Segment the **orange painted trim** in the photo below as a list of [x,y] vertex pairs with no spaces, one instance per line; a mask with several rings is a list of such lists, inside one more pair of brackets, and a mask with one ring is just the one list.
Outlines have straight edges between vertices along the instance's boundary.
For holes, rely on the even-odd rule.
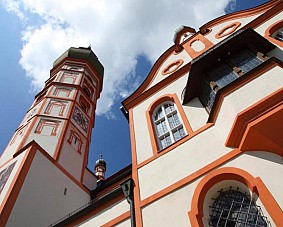
[[19,167],[7,192],[0,207],[0,211],[1,215],[0,224],[2,226],[6,226],[6,224],[9,218],[11,212],[13,208],[19,194],[22,186],[29,170],[35,155],[37,149],[34,147],[30,147],[26,152],[26,153]]
[[99,75],[93,66],[86,60],[81,59],[77,59],[66,57],[68,58],[65,58],[60,62],[56,65],[56,67],[51,69],[50,71],[50,75],[56,74],[58,71],[63,70],[65,70],[62,68],[64,64],[71,64],[78,65],[82,65],[82,67],[86,67],[91,73],[90,74],[97,83],[97,87],[100,89],[97,89],[97,97],[99,97],[102,90],[102,87],[103,79],[101,76],[97,76]]
[[174,61],[168,65],[164,67],[164,69],[162,71],[162,75],[167,75],[172,73],[178,70],[180,67],[184,62],[182,59],[177,59],[179,60]]
[[283,28],[283,20],[280,20],[269,26],[265,32],[264,37],[271,42],[283,48],[283,42],[282,42],[278,40],[271,36],[273,36],[273,35],[278,29]]
[[239,147],[244,134],[247,128],[249,123],[257,118],[270,111],[271,111],[283,102],[282,98],[283,96],[283,88],[282,88],[278,90],[269,95],[263,99],[257,102],[251,106],[237,114],[236,118],[230,131],[227,139],[225,143],[225,146],[232,147]]
[[220,39],[233,33],[234,32],[240,27],[241,23],[239,22],[234,22],[230,24],[221,29],[218,33],[216,33],[215,37],[216,39]]
[[40,152],[55,166],[64,174],[79,187],[88,194],[90,194],[90,190],[75,178],[61,165],[52,157],[38,144],[33,140],[15,153],[13,157],[15,158],[16,157],[22,153],[22,152],[26,150],[30,147],[35,147],[36,150]]
[[156,137],[155,128],[154,124],[152,120],[152,116],[155,109],[161,104],[167,101],[171,101],[171,102],[175,103],[178,112],[182,120],[184,126],[188,134],[189,135],[193,133],[192,129],[187,118],[182,106],[177,96],[177,94],[167,94],[160,97],[151,103],[147,111],[146,112],[146,117],[150,138],[152,147],[154,155],[156,155],[160,152],[163,151],[159,149],[158,142],[158,138]]
[[48,116],[51,112],[54,106],[55,107],[59,107],[60,109],[58,116],[63,116],[64,114],[64,112],[66,108],[66,104],[63,102],[62,102],[55,100],[50,100],[44,112],[44,114],[48,114]]
[[151,69],[148,75],[141,85],[136,89],[136,91],[122,102],[125,107],[129,110],[131,107],[127,105],[135,100],[138,96],[139,96],[147,89],[154,79],[155,78],[158,71],[158,70],[166,59],[173,53],[175,49],[175,45],[173,46],[172,46],[161,55],[155,63]]
[[283,68],[283,62],[273,57],[266,61],[261,64],[261,65],[254,69],[254,73],[247,73],[236,80],[232,83],[221,89],[217,92],[213,107],[210,113],[209,117],[208,122],[215,122],[219,113],[222,104],[225,96],[226,96],[238,89],[244,85],[250,82],[273,68],[277,66]]
[[[195,37],[199,34],[207,35],[210,32],[212,27],[227,21],[228,20],[232,20],[246,17],[262,13],[264,13],[243,27],[242,29],[252,27],[250,28],[255,28],[262,24],[270,18],[282,11],[283,7],[283,2],[279,0],[274,0],[266,3],[260,6],[250,9],[237,12],[231,14],[225,15],[209,22],[201,27],[199,32],[189,38],[186,42],[196,38]],[[149,86],[149,85],[153,80],[156,73],[162,64],[172,53],[175,54],[175,45],[173,45],[165,52],[161,55],[152,68],[149,74],[143,83],[135,92],[122,102],[124,106],[128,109],[132,108],[136,105],[141,102],[152,94],[154,94],[158,89],[154,86],[148,90],[146,90]],[[160,83],[164,82],[165,79],[158,84],[157,84],[160,89],[166,85],[161,85]],[[178,72],[182,70],[181,68]],[[172,78],[171,76],[167,78]],[[190,65],[191,63],[186,64]],[[146,93],[147,95],[143,94]],[[142,100],[141,95],[143,98]]]
[[144,226],[143,225],[142,219],[142,215],[140,203],[141,199],[140,194],[140,190],[138,174],[137,161],[136,143],[135,134],[134,124],[133,109],[130,109],[129,112],[129,123],[131,144],[132,158],[132,178],[134,182],[134,197],[135,213],[136,225],[140,227]]
[[63,74],[60,79],[59,82],[64,83],[68,83],[66,82],[65,81],[66,78],[71,78],[72,80],[73,81],[69,84],[80,84],[75,82],[78,80],[76,79],[80,78],[81,75],[77,73],[63,72]]
[[[192,138],[206,130],[214,125],[215,124],[209,123],[207,123],[207,124],[195,131],[190,134],[189,134],[176,142],[170,145],[164,149],[158,152],[149,158],[143,161],[137,165],[137,168],[140,168],[146,165],[154,160],[167,153],[184,143]],[[156,134],[152,135],[155,136],[155,135]]]
[[238,181],[246,185],[252,192],[257,194],[273,220],[277,225],[282,223],[283,214],[281,209],[276,202],[274,198],[263,183],[259,177],[255,178],[247,172],[241,169],[233,167],[225,167],[212,171],[201,180],[195,189],[194,194],[192,198],[191,209],[188,213],[191,223],[197,226],[204,226],[202,221],[203,213],[203,206],[205,197],[209,189],[216,184],[224,180],[233,180]]
[[175,48],[175,53],[181,52],[183,49],[181,45],[180,46],[181,42],[181,38],[184,34],[191,33],[189,34],[194,34],[196,33],[195,29],[191,28],[192,27],[183,26],[181,30],[178,30],[178,33],[175,34],[174,41],[176,49]]
[[[184,76],[188,73],[191,67],[191,63],[188,63],[177,71],[176,71],[169,76],[165,78],[161,81],[149,89],[145,91],[140,95],[134,95],[135,93],[132,95],[121,103],[128,109],[130,109],[134,107],[142,102],[146,99],[164,88],[168,86],[175,81]],[[131,97],[135,97],[134,99]],[[128,99],[131,98],[130,100]]]
[[45,126],[50,126],[52,127],[52,131],[50,135],[52,136],[56,136],[57,135],[57,131],[61,123],[62,122],[51,119],[49,120],[41,118],[36,128],[34,133],[39,134],[41,134],[42,131]]
[[12,158],[9,159],[2,164],[0,165],[0,169],[12,160],[14,159]]
[[[191,58],[195,58],[200,55],[206,51],[210,48],[214,46],[214,44],[208,39],[201,34],[196,34],[196,35],[184,42],[183,46],[184,48],[190,56]],[[192,45],[194,42],[198,42],[198,41],[202,43],[204,46],[202,50],[198,51],[193,48]]]
[[[88,160],[88,156],[89,146],[90,146],[88,142],[87,142],[85,146],[85,151],[84,149],[83,156],[84,154],[83,160],[81,172],[80,181],[83,185],[84,184],[84,180],[85,172],[87,166]],[[97,176],[96,179],[98,179]]]
[[206,29],[209,29],[224,22],[241,18],[249,17],[254,15],[259,14],[263,12],[268,10],[279,3],[280,3],[280,0],[274,0],[253,8],[240,11],[225,15],[224,15],[213,20],[205,24],[199,28],[199,29],[202,34],[205,33]]
[[[274,119],[276,119],[276,123],[283,122],[283,100],[280,105],[277,106],[263,115],[249,123],[248,123],[247,127],[240,144],[239,148],[244,151],[258,150],[262,150],[271,152],[283,157],[283,143],[282,138],[278,136],[282,133],[282,129],[275,128]],[[271,120],[271,124],[266,124],[265,121],[270,123],[270,119],[273,119],[273,123]],[[261,130],[257,132],[257,128],[261,128]],[[264,128],[259,125],[265,125]],[[273,138],[274,139],[270,139],[269,136]]]
[[[59,145],[54,153],[54,156],[53,156],[56,161],[59,161],[60,156],[62,148],[64,143],[63,141],[66,139],[67,135],[67,130],[70,124],[71,124],[71,120],[73,111],[76,104],[75,99],[76,101],[79,91],[76,89],[75,89],[73,97],[73,102],[71,102],[69,109],[69,113],[68,111],[67,116],[68,120],[65,122],[64,126],[61,131],[62,132],[60,136],[60,141]],[[73,123],[72,125],[78,130],[78,129]],[[81,133],[84,137],[85,135]],[[80,133],[80,130],[79,131]]]
[[217,168],[234,158],[238,156],[243,152],[237,149],[235,149],[212,162],[208,164],[202,168],[182,179],[171,185],[148,197],[141,201],[141,207],[142,207],[146,206],[155,201],[171,193],[188,184],[194,181],[203,176],[212,170]]
[[116,225],[130,218],[130,211],[128,211],[126,212],[121,215],[120,215],[114,219],[102,225],[101,227],[111,227]]
[[261,25],[265,22],[267,21],[276,15],[280,13],[283,9],[283,2],[280,0],[271,0],[270,3],[273,3],[270,8],[265,11],[267,12],[265,12],[260,15],[254,20],[244,26],[242,29],[249,28],[254,28],[254,29]]

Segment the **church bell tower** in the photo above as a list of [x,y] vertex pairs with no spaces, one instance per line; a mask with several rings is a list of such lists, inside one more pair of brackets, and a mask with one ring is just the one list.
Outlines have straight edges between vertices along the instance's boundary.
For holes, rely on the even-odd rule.
[[[1,215],[0,225],[8,222],[13,226],[18,226],[24,223],[30,226],[37,226],[37,219],[46,219],[46,224],[49,224],[89,201],[90,190],[96,187],[98,177],[87,168],[88,156],[92,130],[95,119],[96,104],[102,90],[104,68],[90,48],[77,48],[71,47],[54,62],[50,74],[50,78],[46,81],[43,89],[37,94],[33,103],[1,156],[0,165],[0,171],[7,171],[5,182],[2,182],[3,190],[0,195],[1,205],[0,209]],[[28,202],[31,206],[25,210],[34,210],[37,215],[33,221],[25,219],[25,214],[18,214]],[[57,211],[46,215],[49,206],[54,207],[60,204],[61,208]],[[54,201],[44,201],[44,193],[49,195],[52,191]],[[33,196],[33,201],[26,201],[27,196]],[[45,204],[39,210],[41,199]],[[67,200],[62,198],[69,196],[73,197]],[[4,209],[7,204],[10,209]],[[49,200],[53,197],[45,198]],[[9,206],[6,202],[10,201]],[[41,210],[42,214],[37,213]]]

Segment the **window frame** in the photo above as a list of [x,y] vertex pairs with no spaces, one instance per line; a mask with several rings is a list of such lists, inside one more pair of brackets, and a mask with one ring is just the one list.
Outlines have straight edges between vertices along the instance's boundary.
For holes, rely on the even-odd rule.
[[[151,117],[155,128],[155,131],[158,143],[160,150],[162,150],[181,139],[186,136],[188,134],[184,128],[183,123],[180,116],[179,115],[177,108],[174,102],[170,101],[165,101],[155,108],[155,109]],[[184,133],[184,135],[180,137],[180,139],[176,139],[174,135],[174,133],[180,130],[183,129]],[[159,133],[160,129],[159,131],[158,125],[163,125],[163,121],[164,122],[166,130],[166,132],[162,127],[162,134]],[[158,111],[161,110],[162,116],[161,115],[158,119],[154,119],[157,114],[157,110]],[[169,112],[165,111],[167,110],[166,104],[174,108]],[[174,123],[173,127],[170,123],[170,117],[173,117]],[[168,144],[167,142],[167,138],[170,138],[170,142]],[[174,115],[175,117],[176,115],[178,120],[174,119]],[[165,144],[166,143],[167,144],[163,145],[163,140]],[[180,122],[175,122],[178,121]]]
[[[221,89],[227,86],[245,74],[249,72],[255,68],[259,66],[269,58],[252,48],[246,48],[231,56],[227,60],[219,62],[219,64],[210,70],[205,73],[206,75],[203,81],[199,98],[202,104],[205,108],[208,113],[210,113],[214,104],[217,92]],[[249,55],[250,59],[249,63],[255,59],[261,62],[255,66],[247,71],[243,71],[246,66],[237,65],[236,60],[235,59],[242,55]],[[226,68],[229,72],[228,74],[224,74],[219,77],[218,82],[212,74],[216,71],[220,69],[220,67]],[[225,84],[221,84],[220,81],[224,78],[228,77],[231,73],[235,78],[229,82]],[[207,97],[205,97],[204,92],[209,93],[209,97],[213,97],[212,100],[209,98],[206,100]]]
[[208,192],[212,187],[217,186],[216,184],[224,182],[226,180],[231,180],[240,183],[248,188],[251,193],[255,193],[260,200],[266,211],[265,215],[269,214],[268,215],[270,221],[272,220],[275,225],[283,223],[279,214],[283,213],[282,212],[280,207],[268,189],[260,178],[261,177],[254,177],[246,171],[242,169],[234,167],[223,167],[209,172],[207,175],[203,177],[197,185],[194,192],[191,203],[191,209],[188,213],[189,220],[192,226],[204,226],[204,208],[207,208],[208,203],[204,203],[206,199],[211,199]]
[[279,29],[283,29],[283,20],[279,20],[281,21],[278,21],[274,23],[267,28],[265,32],[264,37],[271,42],[281,47],[282,49],[283,47],[283,42],[280,41],[273,36],[277,35],[275,34]]
[[[174,144],[177,145],[179,141],[181,141],[189,135],[193,133],[192,129],[187,118],[182,106],[176,94],[167,94],[162,96],[153,102],[151,104],[146,112],[146,116],[148,127],[153,153],[156,155],[160,152],[162,152],[165,150],[170,150],[175,146],[171,146]],[[164,104],[166,103],[174,103],[176,111],[178,115],[181,125],[179,125],[173,128],[174,129],[177,127],[183,127],[184,131],[187,134],[180,139],[176,141],[173,141],[171,144],[164,148],[161,148],[157,134],[155,123],[152,116],[160,105]]]

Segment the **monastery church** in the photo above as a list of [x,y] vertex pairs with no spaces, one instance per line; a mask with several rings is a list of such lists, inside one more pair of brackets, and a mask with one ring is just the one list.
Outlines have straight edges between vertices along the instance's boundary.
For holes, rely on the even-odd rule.
[[273,0],[256,7],[225,15],[208,22],[198,29],[182,26],[175,33],[172,45],[157,60],[144,81],[122,104],[121,110],[128,121],[130,134],[132,163],[111,176],[105,177],[107,166],[102,157],[96,161],[95,172],[87,167],[92,130],[94,126],[96,105],[102,91],[104,67],[90,47],[71,47],[54,62],[48,78],[7,145],[0,159],[0,226],[17,227],[64,226],[101,227],[162,227],[211,226],[228,227],[235,226],[258,227],[283,226],[283,41],[283,0]]

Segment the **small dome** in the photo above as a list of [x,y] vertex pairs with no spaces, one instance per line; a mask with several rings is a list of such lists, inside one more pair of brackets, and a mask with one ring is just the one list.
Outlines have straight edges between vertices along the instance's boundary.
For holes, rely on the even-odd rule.
[[101,153],[100,157],[101,158],[97,160],[95,166],[96,167],[100,165],[101,167],[101,165],[105,166],[105,170],[106,168],[106,162],[103,158]]

